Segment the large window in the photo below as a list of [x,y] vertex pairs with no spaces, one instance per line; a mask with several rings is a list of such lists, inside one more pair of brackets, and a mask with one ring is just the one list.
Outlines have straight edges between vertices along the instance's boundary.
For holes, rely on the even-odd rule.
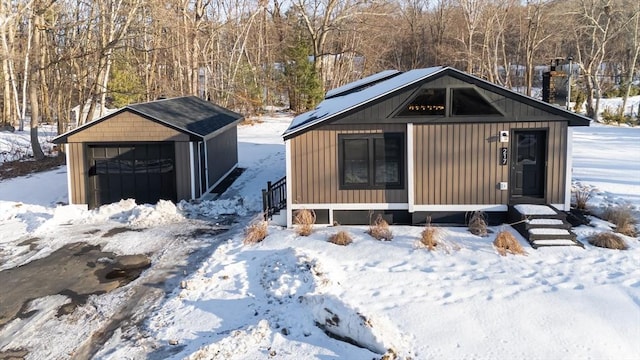
[[389,133],[382,134],[339,135],[339,154],[340,182],[341,188],[350,189],[388,188],[393,189],[403,188],[402,176],[404,157],[403,133]]
[[435,115],[444,116],[446,108],[446,89],[421,89],[413,99],[399,112],[398,116],[431,116]]
[[489,103],[473,88],[452,88],[452,99],[451,114],[452,116],[477,115],[500,115],[500,113],[494,106]]

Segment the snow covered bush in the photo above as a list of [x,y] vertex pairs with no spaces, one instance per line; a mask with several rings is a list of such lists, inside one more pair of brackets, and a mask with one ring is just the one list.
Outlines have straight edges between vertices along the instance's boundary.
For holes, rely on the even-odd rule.
[[505,256],[509,253],[516,255],[525,255],[526,253],[522,247],[513,234],[506,230],[502,230],[497,234],[493,244],[497,250],[500,255]]
[[624,240],[619,236],[613,233],[607,232],[602,232],[590,235],[587,240],[591,245],[603,248],[622,250],[626,250],[628,247]]
[[328,241],[334,244],[339,245],[345,246],[350,244],[352,243],[352,239],[349,233],[343,230],[342,230],[330,236]]
[[389,227],[389,225],[384,219],[381,214],[378,214],[375,220],[369,227],[367,233],[375,239],[379,240],[392,241],[393,235]]
[[305,209],[297,210],[294,216],[294,223],[296,226],[296,233],[300,236],[307,236],[311,234],[316,220],[316,215],[313,210]]

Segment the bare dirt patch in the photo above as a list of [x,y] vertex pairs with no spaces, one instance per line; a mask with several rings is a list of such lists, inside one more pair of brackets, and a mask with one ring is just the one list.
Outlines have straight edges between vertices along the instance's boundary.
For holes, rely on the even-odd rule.
[[27,159],[11,161],[0,163],[0,180],[18,177],[49,170],[58,166],[65,164],[65,156],[61,155],[53,157],[46,157],[41,160]]

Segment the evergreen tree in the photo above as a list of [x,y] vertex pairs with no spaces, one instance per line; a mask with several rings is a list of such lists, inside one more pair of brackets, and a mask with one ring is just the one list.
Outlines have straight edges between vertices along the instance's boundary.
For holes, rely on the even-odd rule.
[[286,50],[286,61],[284,65],[284,71],[289,95],[290,107],[294,112],[303,112],[314,108],[323,99],[323,93],[321,83],[310,58],[311,50],[310,44],[299,37],[295,43]]

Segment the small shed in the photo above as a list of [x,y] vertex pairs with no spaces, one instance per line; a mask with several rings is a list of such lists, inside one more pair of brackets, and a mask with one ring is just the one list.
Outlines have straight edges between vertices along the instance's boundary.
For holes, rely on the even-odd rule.
[[560,210],[569,210],[571,174],[571,126],[589,126],[590,119],[507,89],[451,67],[434,67],[407,71],[385,71],[330,91],[316,109],[296,117],[284,134],[286,154],[286,194],[287,224],[291,225],[293,212],[298,209],[311,209],[315,211],[318,223],[369,224],[373,212],[382,213],[391,223],[422,223],[428,217],[433,219],[459,216],[471,211],[482,211],[506,215],[509,207],[516,204],[539,204],[550,205]]
[[193,96],[188,96],[128,105],[115,112],[54,138],[53,143],[65,144],[68,170],[69,202],[73,204],[87,204],[91,208],[133,197],[138,203],[154,203],[161,199],[175,201],[197,199],[205,195],[237,167],[238,154],[237,147],[237,124],[243,119],[242,115]]

